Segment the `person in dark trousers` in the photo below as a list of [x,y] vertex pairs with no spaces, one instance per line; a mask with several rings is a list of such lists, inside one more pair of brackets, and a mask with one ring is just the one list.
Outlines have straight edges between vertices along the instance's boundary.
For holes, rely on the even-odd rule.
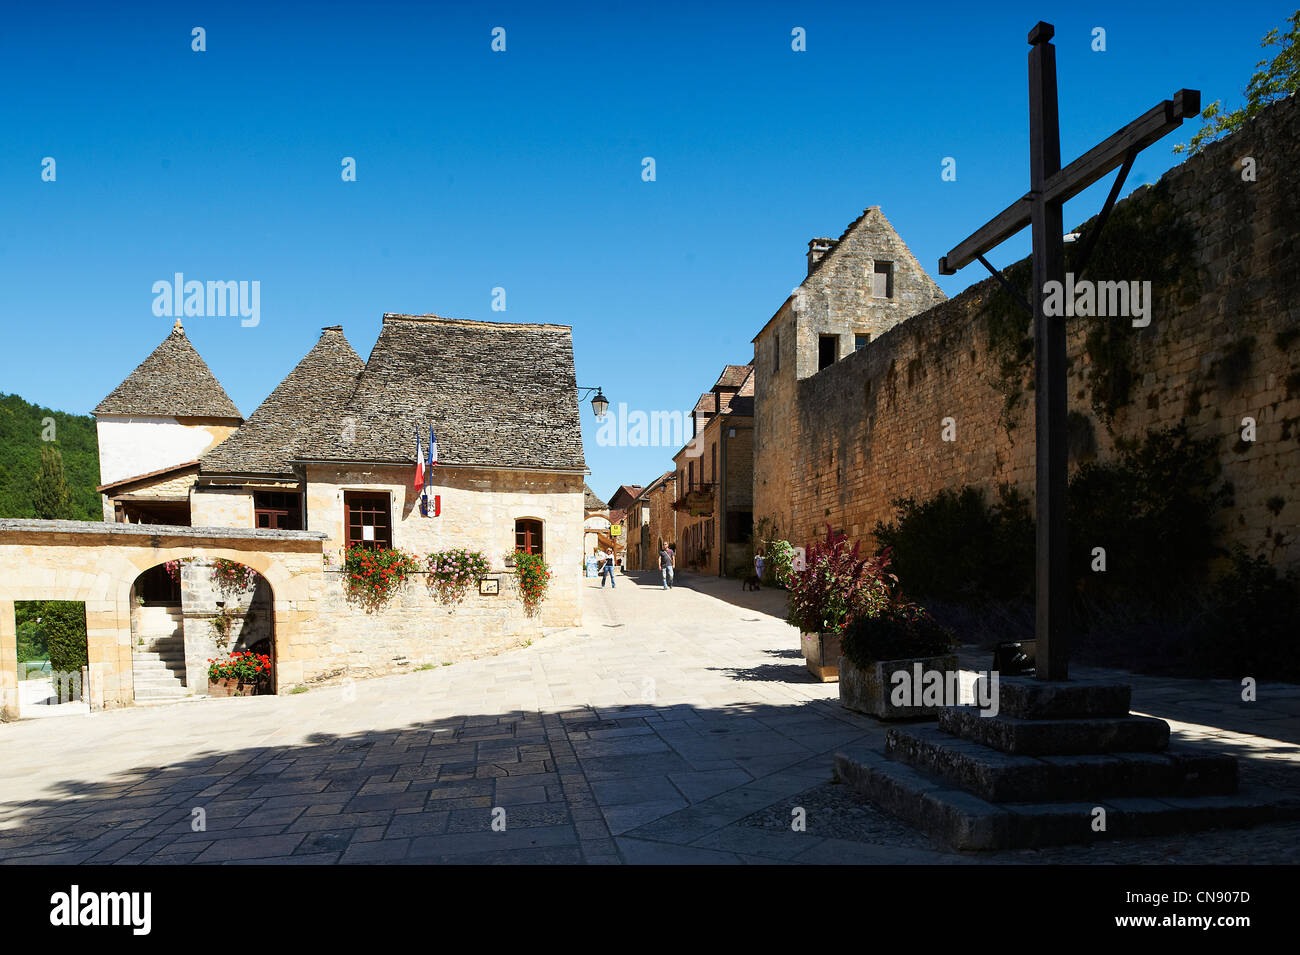
[[671,547],[665,546],[660,553],[660,566],[663,578],[663,589],[669,589],[673,586],[674,566],[674,555]]
[[615,560],[612,551],[605,551],[605,561],[601,573],[601,583],[602,589],[605,585],[605,578],[608,577],[611,588],[616,586],[614,574]]

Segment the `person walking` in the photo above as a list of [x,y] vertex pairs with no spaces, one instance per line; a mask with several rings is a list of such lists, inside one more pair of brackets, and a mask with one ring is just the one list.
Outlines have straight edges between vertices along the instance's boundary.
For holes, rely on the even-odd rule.
[[602,589],[605,585],[605,579],[607,576],[612,590],[616,585],[614,574],[615,561],[613,552],[608,550],[605,553],[605,559],[601,574],[601,583]]
[[660,566],[663,578],[663,589],[667,590],[673,586],[674,568],[674,555],[671,546],[664,546],[660,553]]
[[760,582],[762,581],[765,561],[762,552],[760,551],[755,554],[754,563],[756,576]]

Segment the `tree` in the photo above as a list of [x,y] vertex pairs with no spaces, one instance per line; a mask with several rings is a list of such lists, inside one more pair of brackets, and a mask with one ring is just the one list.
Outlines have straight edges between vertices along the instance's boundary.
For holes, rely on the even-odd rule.
[[1281,50],[1272,61],[1261,60],[1245,91],[1246,102],[1244,106],[1229,112],[1223,112],[1221,101],[1217,100],[1207,106],[1200,117],[1208,123],[1186,144],[1178,144],[1172,148],[1175,154],[1190,150],[1192,154],[1198,153],[1211,143],[1237,130],[1273,102],[1288,97],[1300,89],[1300,9],[1286,19],[1291,29],[1282,37],[1276,28],[1265,34],[1261,42],[1262,49],[1280,44]]
[[32,497],[37,517],[43,519],[70,519],[74,517],[71,495],[66,484],[61,452],[56,448],[46,446],[41,449],[40,460],[40,469],[33,485]]

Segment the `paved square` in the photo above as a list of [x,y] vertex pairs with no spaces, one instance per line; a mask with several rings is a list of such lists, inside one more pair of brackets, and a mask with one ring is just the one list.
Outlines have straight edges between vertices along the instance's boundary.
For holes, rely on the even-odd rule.
[[[836,684],[814,683],[802,665],[796,632],[781,620],[782,592],[741,593],[739,582],[691,576],[688,585],[664,593],[651,575],[631,575],[612,591],[587,581],[584,629],[557,633],[522,649],[461,664],[276,697],[207,700],[0,726],[0,863],[669,863],[1300,862],[1300,823],[1028,852],[954,853],[877,811],[831,779],[833,752],[843,746],[883,747],[884,725],[839,707]],[[1300,791],[1300,688],[1265,684],[1256,703],[1242,703],[1235,683],[1133,677],[1133,710],[1170,719],[1177,739],[1234,751],[1242,760],[1242,777]],[[986,654],[965,654],[964,667],[986,668]],[[807,831],[792,831],[796,808],[806,815]],[[1077,667],[1079,677],[1103,673]]]

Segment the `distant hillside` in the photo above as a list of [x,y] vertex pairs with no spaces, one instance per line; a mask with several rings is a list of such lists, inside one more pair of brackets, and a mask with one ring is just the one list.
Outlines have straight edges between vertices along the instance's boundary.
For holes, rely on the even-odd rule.
[[[78,519],[103,520],[101,499],[96,490],[99,474],[97,439],[94,418],[88,415],[74,415],[30,404],[17,395],[0,395],[0,517],[32,518],[36,516],[31,493],[32,485],[40,469],[40,454],[42,447],[53,446],[61,452],[66,483],[73,501],[72,514]],[[46,418],[53,418],[55,441],[43,442],[42,436]]]

